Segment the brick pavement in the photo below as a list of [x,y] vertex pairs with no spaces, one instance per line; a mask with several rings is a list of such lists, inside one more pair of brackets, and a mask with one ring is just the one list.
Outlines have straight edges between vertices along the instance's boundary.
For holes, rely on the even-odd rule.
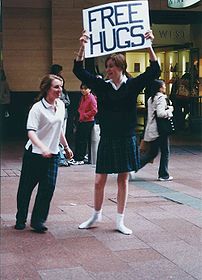
[[[116,175],[109,176],[107,184],[103,214],[103,221],[91,229],[85,230],[79,230],[77,226],[92,214],[93,185],[95,169],[92,165],[61,167],[59,171],[57,186],[51,206],[49,217],[46,223],[49,229],[47,233],[41,234],[34,233],[29,226],[30,213],[27,228],[23,231],[16,231],[13,227],[15,222],[16,204],[16,195],[20,172],[23,147],[22,141],[11,141],[2,146],[1,179],[1,280],[7,280],[136,280],[202,280],[201,252],[201,228],[202,224],[201,207],[202,194],[201,189],[201,141],[192,137],[185,137],[181,135],[172,139],[170,166],[170,173],[174,178],[174,182],[160,182],[156,180],[158,164],[158,157],[153,164],[148,165],[137,173],[135,180],[129,183],[129,197],[126,212],[125,224],[133,230],[132,236],[122,235],[114,230],[116,210]],[[32,198],[30,209],[33,205],[33,198]]]

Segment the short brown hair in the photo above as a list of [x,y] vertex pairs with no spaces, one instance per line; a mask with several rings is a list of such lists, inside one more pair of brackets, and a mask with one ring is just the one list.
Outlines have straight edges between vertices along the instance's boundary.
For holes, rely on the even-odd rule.
[[105,67],[107,67],[107,62],[111,59],[117,67],[121,68],[124,74],[126,73],[127,65],[126,59],[124,55],[120,53],[114,53],[116,54],[112,54],[106,58],[105,63]]

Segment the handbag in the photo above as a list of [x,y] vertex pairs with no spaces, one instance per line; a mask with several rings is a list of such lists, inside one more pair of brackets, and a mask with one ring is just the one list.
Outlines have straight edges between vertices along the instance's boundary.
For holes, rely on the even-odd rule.
[[[158,132],[160,136],[166,136],[174,134],[176,129],[175,128],[174,120],[173,117],[164,118],[160,118],[157,116],[157,112],[156,111],[154,112],[157,124],[157,126]],[[167,105],[168,107],[171,103],[169,99],[167,97],[166,100]]]
[[145,153],[149,153],[150,149],[150,142],[148,142],[143,139],[141,139],[140,144],[140,153],[144,154]]
[[155,116],[157,124],[158,133],[162,136],[162,135],[166,136],[171,135],[175,133],[175,128],[174,121],[172,117],[166,118],[161,118],[157,117],[157,114],[155,110]]

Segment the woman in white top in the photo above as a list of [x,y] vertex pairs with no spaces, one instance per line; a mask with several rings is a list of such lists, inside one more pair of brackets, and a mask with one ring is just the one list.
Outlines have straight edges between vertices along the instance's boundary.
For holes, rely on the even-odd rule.
[[73,153],[69,147],[63,131],[63,126],[65,111],[65,104],[59,99],[62,92],[62,86],[63,82],[60,77],[53,75],[47,75],[42,80],[40,86],[40,100],[33,105],[29,113],[27,123],[28,138],[29,139],[25,146],[21,175],[17,195],[17,209],[15,229],[22,230],[25,228],[30,200],[33,190],[38,183],[38,188],[34,206],[31,217],[31,227],[38,232],[43,232],[47,231],[47,227],[44,224],[47,218],[51,201],[54,191],[56,183],[58,169],[59,151],[59,143],[62,143],[67,157],[72,159]]
[[[159,135],[157,127],[156,117],[154,116],[156,111],[157,116],[161,118],[168,118],[173,116],[172,111],[173,113],[173,108],[172,104],[165,94],[166,90],[166,86],[164,81],[159,79],[160,80],[154,80],[151,87],[151,96],[148,100],[148,109],[147,122],[145,131],[144,136],[144,141],[151,143],[150,151],[141,155],[141,168],[144,166],[158,155],[159,149],[161,153],[160,162],[158,173],[158,179],[162,181],[169,181],[173,179],[173,177],[169,175],[168,169],[168,165],[170,152],[169,141],[169,137],[166,135]],[[168,101],[171,103],[168,106]]]

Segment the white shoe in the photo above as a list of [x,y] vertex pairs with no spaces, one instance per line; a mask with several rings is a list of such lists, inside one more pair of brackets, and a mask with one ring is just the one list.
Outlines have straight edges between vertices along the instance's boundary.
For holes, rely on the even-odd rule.
[[174,177],[170,176],[167,178],[159,177],[158,180],[161,181],[172,181],[174,179],[172,178]]
[[73,159],[69,160],[68,159],[68,163],[71,165],[75,165],[76,161]]
[[67,162],[71,165],[83,165],[84,163],[84,161],[76,161],[73,159],[72,159]]

